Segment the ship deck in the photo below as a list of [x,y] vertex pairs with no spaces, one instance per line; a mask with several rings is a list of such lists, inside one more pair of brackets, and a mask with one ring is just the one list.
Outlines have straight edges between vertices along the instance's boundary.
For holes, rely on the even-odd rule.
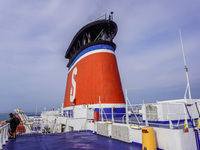
[[64,150],[79,149],[100,150],[104,149],[113,150],[119,150],[123,149],[130,150],[141,150],[141,147],[139,146],[134,145],[130,144],[120,141],[108,138],[100,135],[94,134],[90,132],[70,132],[66,133],[48,134],[41,135],[27,136],[25,136],[17,137],[16,140],[9,140],[6,145],[2,148],[5,150],[11,150],[9,149],[16,150],[33,150],[37,149],[44,150],[50,150],[55,149]]

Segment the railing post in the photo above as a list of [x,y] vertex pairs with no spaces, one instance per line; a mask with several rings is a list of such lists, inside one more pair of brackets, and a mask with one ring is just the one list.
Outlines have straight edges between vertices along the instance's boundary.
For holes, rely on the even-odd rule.
[[5,146],[7,139],[8,141],[8,125],[10,124],[6,123],[8,124],[3,124],[0,128],[0,149],[4,148],[3,147],[4,144]]
[[2,127],[0,127],[0,149],[2,149],[3,142],[1,141],[3,140],[2,137],[2,132],[1,134]]
[[1,144],[5,145],[6,143],[6,141],[5,136],[7,131],[6,130],[6,124],[4,124],[3,127],[3,143]]
[[[147,116],[146,107],[146,103],[145,105],[143,100],[144,111],[145,115],[144,113],[145,117],[145,125],[148,126],[149,126]],[[142,115],[143,115],[143,114],[142,113]]]
[[99,97],[99,101],[101,113],[101,121],[104,121],[103,116],[103,107],[102,109],[101,104],[100,95]]
[[5,138],[7,142],[8,140],[8,128],[9,124],[7,122],[6,126],[6,130],[7,134],[6,132],[6,137]]
[[112,110],[111,109],[112,114],[112,122],[114,122],[113,109],[113,107],[111,108]]
[[168,115],[169,122],[170,128],[171,129],[173,129],[173,125],[171,120],[169,108],[169,103],[167,103]]
[[127,93],[127,89],[125,89],[125,91],[126,99],[125,97],[126,103],[126,124],[129,124],[129,120],[128,111],[128,102]]
[[124,123],[124,116],[126,115],[123,115],[122,120],[123,125]]
[[103,114],[103,108],[101,108],[101,113],[102,121],[104,121]]
[[183,128],[188,128],[187,113],[186,106],[184,102],[183,104],[185,117],[185,127]]

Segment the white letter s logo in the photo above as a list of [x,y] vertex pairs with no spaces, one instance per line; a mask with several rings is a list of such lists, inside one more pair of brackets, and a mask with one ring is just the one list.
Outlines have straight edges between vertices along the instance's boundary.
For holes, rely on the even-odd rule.
[[74,76],[77,75],[77,67],[75,67],[72,73],[72,86],[70,92],[70,101],[73,102],[75,98],[76,90],[76,83],[74,79]]

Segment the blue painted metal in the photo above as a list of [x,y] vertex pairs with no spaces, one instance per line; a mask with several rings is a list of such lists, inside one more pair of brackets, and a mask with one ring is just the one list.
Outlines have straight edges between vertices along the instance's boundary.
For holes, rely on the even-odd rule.
[[128,150],[141,150],[141,147],[130,144],[116,140],[112,139],[89,132],[70,132],[66,133],[50,134],[31,136],[23,136],[19,137],[15,140],[9,140],[9,141],[6,146],[4,146],[3,150],[39,150],[37,149],[44,150],[70,150],[75,149],[104,150],[108,149],[111,150],[123,150],[121,149]]
[[[113,114],[114,118],[121,117],[124,115],[125,115],[125,108],[115,108],[115,110],[113,112],[114,116]],[[112,110],[111,109],[113,108],[102,108],[103,110],[103,115],[104,119],[107,117],[108,119],[112,118]],[[63,113],[64,117],[73,117],[73,110],[64,110]],[[100,112],[100,108],[95,108],[94,111],[96,111]],[[99,115],[101,119],[101,114],[99,114]],[[105,113],[106,115],[106,116],[105,118]]]
[[189,118],[191,121],[191,122],[195,135],[196,142],[197,150],[200,150],[200,141],[198,131],[195,127],[194,123],[193,125],[193,120],[190,114],[186,104],[185,103],[185,107],[187,111]]
[[[169,124],[169,121],[148,121],[149,123],[153,123],[164,124]],[[183,124],[185,120],[186,119],[181,119],[183,120],[171,120],[173,124],[177,124],[179,121],[179,124]],[[192,121],[189,119],[186,120],[190,123]],[[194,118],[194,120],[197,120],[199,118]],[[145,120],[142,121],[145,122]]]
[[143,144],[132,141],[131,145],[132,144],[140,147],[142,147],[142,145]]
[[104,44],[97,44],[99,45],[94,45],[87,48],[80,53],[78,54],[69,67],[69,70],[79,58],[85,54],[91,51],[101,49],[105,49],[112,50],[114,53],[114,48],[112,46]]
[[[64,117],[73,117],[73,110],[64,110],[63,113]],[[68,114],[68,115],[67,116],[67,114]]]
[[[119,117],[123,117],[121,116],[125,115],[125,108],[116,108],[113,110],[113,114],[114,118]],[[102,108],[103,110],[103,115],[104,119],[107,117],[108,118],[110,118],[108,119],[112,118],[112,108]],[[100,108],[95,108],[94,111],[96,111],[100,112]],[[101,114],[99,114],[100,116],[100,120],[101,118]],[[105,113],[106,115],[106,116],[105,118]]]
[[[139,143],[132,141],[131,145],[132,144],[136,146],[141,147],[143,146],[141,145],[143,144]],[[157,150],[165,150],[163,149],[157,148]]]
[[157,148],[157,150],[163,150],[165,149]]

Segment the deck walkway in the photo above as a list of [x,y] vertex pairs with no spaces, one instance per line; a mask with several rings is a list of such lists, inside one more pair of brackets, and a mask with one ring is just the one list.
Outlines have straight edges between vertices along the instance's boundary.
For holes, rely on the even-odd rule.
[[25,136],[17,137],[17,139],[15,140],[9,140],[6,145],[6,146],[3,147],[3,150],[71,150],[78,149],[99,150],[141,150],[141,147],[130,144],[105,137],[100,135],[94,134],[90,132],[70,132],[66,133],[48,134],[43,135]]

